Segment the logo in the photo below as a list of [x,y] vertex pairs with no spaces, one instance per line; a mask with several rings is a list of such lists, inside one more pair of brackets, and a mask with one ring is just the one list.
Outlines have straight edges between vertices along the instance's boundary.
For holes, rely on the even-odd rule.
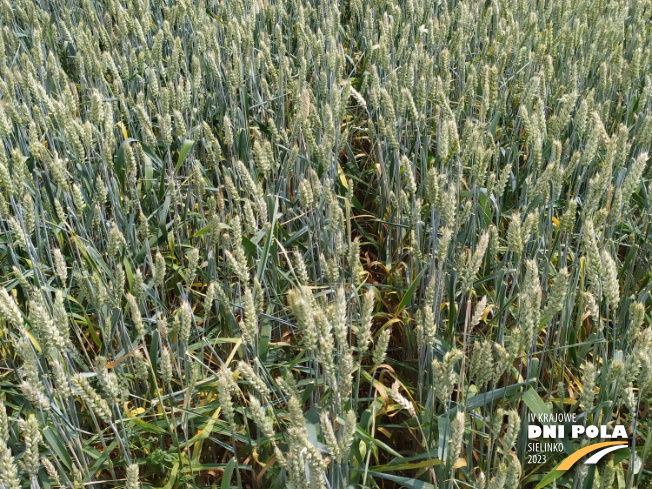
[[615,441],[613,442],[605,442],[589,445],[575,452],[562,461],[560,465],[555,469],[565,471],[571,468],[579,459],[588,454],[597,450],[600,450],[585,461],[585,464],[595,464],[609,453],[618,449],[628,447],[628,442],[621,442]]
[[536,489],[542,488],[570,469],[583,457],[590,455],[584,462],[584,464],[592,465],[596,464],[609,453],[629,446],[625,427],[621,425],[610,426],[606,425],[597,426],[593,425],[586,426],[577,421],[575,414],[561,413],[563,414],[552,414],[530,415],[528,427],[528,463],[537,464],[542,464],[546,462],[547,454],[551,452],[558,453],[564,452],[569,453],[572,449],[571,440],[585,439],[592,440],[596,439],[609,440],[590,444],[571,453],[558,465],[537,485]]

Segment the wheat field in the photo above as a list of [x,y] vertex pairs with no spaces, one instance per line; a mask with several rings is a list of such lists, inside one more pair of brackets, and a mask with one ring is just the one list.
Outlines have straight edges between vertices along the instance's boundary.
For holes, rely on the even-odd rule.
[[[652,144],[652,0],[178,0],[5,0],[0,3],[0,397],[0,489],[41,488],[381,489],[652,488],[651,180],[648,153]],[[543,416],[567,416],[583,429],[624,426],[628,444],[595,465],[579,463],[564,473],[557,466],[567,455],[605,438],[566,437],[559,452],[532,450],[528,428]]]

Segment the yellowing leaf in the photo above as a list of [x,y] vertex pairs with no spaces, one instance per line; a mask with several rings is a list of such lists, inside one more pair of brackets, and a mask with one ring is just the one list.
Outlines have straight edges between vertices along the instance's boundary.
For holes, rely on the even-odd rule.
[[116,125],[121,128],[123,136],[125,140],[128,139],[128,135],[127,130],[123,122],[121,121],[119,121]]
[[489,312],[496,306],[492,304],[488,305],[487,305],[484,310],[482,316],[483,321],[487,323],[487,319]]
[[340,164],[338,163],[337,167],[338,173],[339,178],[342,185],[348,190],[348,184],[345,173],[344,172]]

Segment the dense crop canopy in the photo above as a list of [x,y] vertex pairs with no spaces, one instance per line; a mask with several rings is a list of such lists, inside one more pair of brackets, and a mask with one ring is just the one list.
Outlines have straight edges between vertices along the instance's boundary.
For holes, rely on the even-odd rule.
[[[651,257],[648,153],[652,143],[652,2],[648,0],[442,0],[289,0],[5,0],[0,8],[0,488],[269,488],[273,489],[444,488],[511,489],[551,484],[568,489],[650,487],[652,360],[652,329],[649,324]],[[531,415],[572,415],[580,427],[625,425],[630,449],[616,451],[595,468],[579,463],[566,473],[551,471],[565,456],[593,441],[580,434],[555,451],[532,453],[527,436]]]

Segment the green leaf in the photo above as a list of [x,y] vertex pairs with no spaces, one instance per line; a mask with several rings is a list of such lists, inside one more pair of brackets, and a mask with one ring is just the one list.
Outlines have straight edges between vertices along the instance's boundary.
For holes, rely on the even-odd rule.
[[255,257],[257,249],[257,246],[248,238],[244,236],[243,235],[242,241],[242,245],[246,252],[249,256]]
[[138,418],[125,418],[124,421],[127,422],[131,421],[135,423],[138,427],[147,432],[156,434],[161,435],[165,435],[169,434],[169,431],[161,427],[151,423],[148,423]]
[[392,448],[387,445],[381,441],[371,437],[367,432],[360,428],[359,424],[356,428],[356,433],[361,436],[361,437],[367,444],[371,444],[375,445],[391,454],[396,457],[401,457],[401,455]]
[[159,344],[159,334],[157,330],[153,330],[150,346],[150,358],[152,370],[155,372],[157,371],[158,363],[158,358],[159,352],[158,354]]
[[222,478],[221,485],[221,489],[230,489],[232,476],[236,466],[236,462],[235,458],[231,458],[231,459],[227,464]]
[[425,271],[425,267],[417,276],[412,283],[406,292],[397,309],[397,314],[405,308],[411,299],[415,292],[420,282],[420,280]]
[[526,404],[532,413],[538,416],[547,415],[551,415],[552,413],[551,407],[545,404],[545,403],[533,387],[529,387],[527,391],[523,395],[523,400]]
[[179,157],[176,165],[175,166],[175,173],[177,172],[179,168],[183,163],[187,155],[193,146],[194,145],[194,141],[187,139],[186,139],[183,144],[181,149],[179,152]]
[[157,168],[161,168],[164,166],[162,161],[161,160],[154,152],[150,147],[142,142],[141,141],[141,146],[143,150],[144,153],[155,163],[156,163]]
[[113,451],[118,444],[118,440],[114,440],[107,448],[107,450],[100,453],[100,455],[95,462],[91,468],[89,473],[95,473],[103,467],[104,463],[108,460],[109,456]]
[[268,235],[266,240],[262,251],[262,255],[259,260],[258,264],[257,275],[259,282],[262,282],[264,273],[269,255],[272,240],[275,235],[275,231],[277,215],[278,201],[277,198],[274,202],[274,207],[272,213],[272,220],[271,224],[269,228]]
[[172,489],[172,488],[177,480],[177,476],[179,469],[179,463],[177,460],[174,464],[167,483],[164,487],[164,489]]
[[568,471],[561,471],[553,469],[553,470],[546,475],[539,483],[535,488],[536,489],[541,489],[566,473]]
[[209,225],[197,231],[193,234],[193,237],[199,237],[211,231],[212,226],[210,225]]
[[382,472],[377,472],[369,471],[369,475],[375,477],[392,481],[399,483],[404,487],[411,489],[438,489],[433,484],[422,481],[416,479],[381,473]]
[[153,176],[153,170],[152,159],[145,152],[145,186],[147,193],[152,188]]
[[269,342],[271,338],[271,333],[272,329],[269,321],[265,321],[262,325],[259,340],[259,356],[262,361],[264,361],[267,359],[267,355],[269,348]]
[[59,435],[54,433],[53,428],[47,425],[42,431],[44,438],[48,441],[49,445],[69,471],[72,471],[72,467],[73,463],[67,451],[61,442]]
[[[476,409],[493,402],[497,399],[502,398],[513,393],[522,387],[530,383],[534,382],[535,379],[531,379],[527,381],[492,390],[492,391],[476,395],[467,399],[466,406],[469,409]],[[518,393],[513,397],[516,398],[522,395],[521,393]]]

